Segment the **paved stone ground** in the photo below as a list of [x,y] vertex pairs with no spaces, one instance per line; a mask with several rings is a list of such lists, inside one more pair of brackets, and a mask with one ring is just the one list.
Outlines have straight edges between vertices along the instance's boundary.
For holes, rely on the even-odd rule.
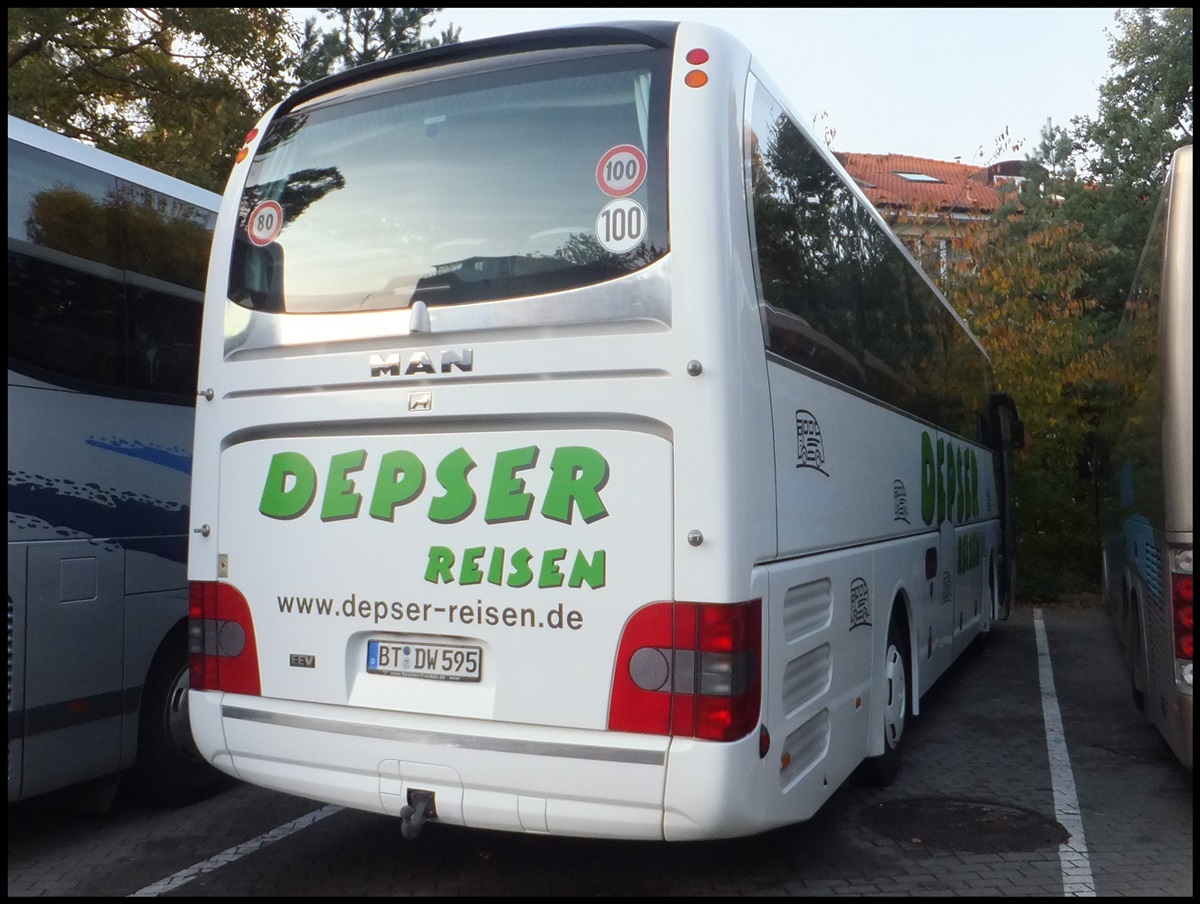
[[1084,837],[1067,839],[1082,852],[1063,861],[1059,844],[1069,834],[1057,815],[1043,718],[1033,607],[1019,607],[1011,620],[998,626],[981,656],[964,658],[922,702],[922,715],[910,724],[905,766],[896,784],[882,791],[844,787],[811,822],[755,837],[730,841],[664,845],[533,837],[429,825],[413,842],[402,839],[398,820],[342,810],[272,844],[258,844],[243,856],[221,854],[320,807],[310,802],[241,785],[210,801],[177,811],[153,811],[121,799],[108,813],[82,814],[50,799],[9,806],[9,896],[126,896],[216,856],[223,865],[177,886],[170,896],[375,896],[379,895],[668,896],[760,895],[831,896],[1064,896],[1064,876],[1103,896],[1193,896],[1192,773],[1181,767],[1133,708],[1111,625],[1103,609],[1085,603],[1042,607]]

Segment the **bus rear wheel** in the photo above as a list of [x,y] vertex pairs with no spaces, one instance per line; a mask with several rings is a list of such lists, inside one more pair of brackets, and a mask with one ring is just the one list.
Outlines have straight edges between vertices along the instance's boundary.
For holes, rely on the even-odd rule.
[[890,623],[885,651],[881,692],[884,696],[883,717],[884,753],[865,759],[856,770],[856,778],[859,784],[871,787],[884,787],[893,783],[899,773],[902,757],[902,740],[910,711],[909,700],[909,681],[908,648],[905,631],[899,618],[893,617]]
[[179,806],[205,799],[232,783],[231,779],[207,763],[196,748],[191,731],[187,702],[187,696],[190,683],[185,634],[176,631],[177,636],[168,639],[153,663],[144,686],[139,721],[137,761],[129,774],[135,795],[153,804],[164,806]]

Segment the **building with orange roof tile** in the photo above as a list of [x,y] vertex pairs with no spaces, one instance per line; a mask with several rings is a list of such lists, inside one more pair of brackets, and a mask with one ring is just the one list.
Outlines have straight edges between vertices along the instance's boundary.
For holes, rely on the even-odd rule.
[[1002,203],[1004,196],[1021,182],[1029,165],[1026,161],[1012,160],[983,167],[898,154],[867,154],[835,152],[835,156],[913,254],[931,274],[942,273],[953,256],[968,223],[986,218]]

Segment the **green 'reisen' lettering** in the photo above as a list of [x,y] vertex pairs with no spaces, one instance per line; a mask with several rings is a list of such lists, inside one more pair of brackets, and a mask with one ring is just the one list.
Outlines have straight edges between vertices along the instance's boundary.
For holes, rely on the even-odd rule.
[[[524,547],[517,549],[507,558],[505,548],[478,546],[466,548],[459,554],[447,547],[438,545],[429,548],[424,575],[425,581],[435,584],[477,585],[483,582],[517,588],[528,586],[536,580],[537,589],[553,589],[562,587],[599,589],[606,585],[606,550],[600,549],[588,552],[560,547],[543,550],[539,553]],[[569,573],[563,569],[567,562],[571,563]]]

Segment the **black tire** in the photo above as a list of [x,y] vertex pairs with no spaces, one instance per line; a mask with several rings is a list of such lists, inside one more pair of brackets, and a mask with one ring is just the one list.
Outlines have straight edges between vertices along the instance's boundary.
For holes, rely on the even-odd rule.
[[900,620],[894,616],[889,626],[884,661],[884,754],[866,759],[857,768],[855,777],[858,784],[870,787],[885,787],[892,784],[898,775],[902,760],[902,743],[905,728],[911,712],[909,702],[910,686],[909,651]]
[[1142,640],[1137,602],[1133,596],[1129,594],[1128,616],[1127,614],[1128,659],[1130,671],[1130,682],[1132,702],[1136,710],[1140,713],[1145,713],[1145,699],[1144,690],[1138,686],[1138,675],[1144,671],[1141,667],[1142,661]]
[[202,800],[229,786],[233,780],[207,763],[199,753],[192,738],[187,705],[189,678],[185,633],[178,631],[164,643],[151,668],[143,689],[140,713],[137,762],[128,774],[134,795],[159,806],[181,806]]

